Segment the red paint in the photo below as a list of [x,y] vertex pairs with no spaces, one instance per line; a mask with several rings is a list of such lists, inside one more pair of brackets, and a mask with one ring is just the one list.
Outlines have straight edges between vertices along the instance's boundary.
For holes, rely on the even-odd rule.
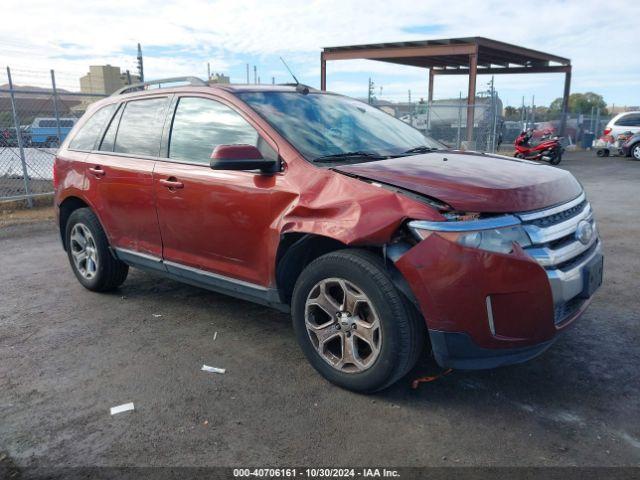
[[215,160],[241,160],[245,159],[256,160],[262,159],[262,156],[259,150],[255,147],[251,145],[218,145],[212,153],[211,158]]
[[342,167],[336,169],[352,174],[395,185],[436,198],[453,206],[456,210],[474,212],[511,212],[533,210],[568,201],[578,196],[581,191],[580,185],[570,173],[549,166],[507,157],[457,152],[438,152]]
[[[132,250],[263,286],[275,286],[276,254],[282,235],[292,231],[332,237],[346,245],[380,246],[390,241],[406,219],[445,220],[441,214],[426,203],[344,174],[339,171],[394,185],[436,198],[459,210],[475,212],[505,212],[534,210],[570,200],[580,193],[580,185],[567,171],[507,158],[456,152],[440,152],[337,168],[337,172],[310,164],[265,121],[234,96],[234,87],[184,87],[162,90],[168,94],[196,96],[216,99],[238,111],[281,156],[285,168],[275,175],[244,171],[213,170],[206,164],[179,163],[165,159],[136,158],[115,154],[76,152],[68,149],[68,141],[63,145],[55,162],[56,206],[69,197],[82,198],[99,217],[112,246]],[[543,269],[523,253],[503,255],[464,248],[434,234],[401,257],[397,264],[419,301],[429,328],[468,332],[479,345],[490,347],[517,346],[549,339],[555,331],[549,286]],[[496,328],[503,334],[493,338],[487,330],[485,296],[495,296]],[[250,152],[237,147],[216,149],[214,157],[253,158]],[[91,112],[104,105],[147,94],[136,93],[108,98],[92,106]],[[85,122],[88,114],[74,129]]]

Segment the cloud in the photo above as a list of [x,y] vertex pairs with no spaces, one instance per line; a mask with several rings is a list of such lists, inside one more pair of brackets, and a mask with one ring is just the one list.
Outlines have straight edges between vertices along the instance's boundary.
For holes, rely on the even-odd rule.
[[[478,35],[518,44],[571,58],[574,66],[573,89],[597,88],[605,93],[611,84],[615,91],[630,97],[630,103],[640,103],[637,80],[640,75],[640,55],[630,53],[640,42],[636,24],[640,14],[640,3],[610,0],[605,5],[594,0],[553,1],[543,0],[518,2],[461,0],[454,2],[402,0],[311,0],[304,2],[289,0],[191,0],[155,2],[144,0],[134,2],[112,1],[55,1],[31,0],[17,8],[3,9],[3,26],[0,32],[0,64],[47,73],[50,68],[80,76],[90,64],[113,63],[132,70],[135,44],[141,41],[146,53],[146,70],[149,76],[203,73],[207,61],[213,61],[217,70],[228,69],[242,81],[245,61],[258,62],[266,79],[278,71],[286,77],[278,58],[282,54],[293,68],[316,85],[319,77],[319,51],[326,46],[398,41]],[[375,76],[378,83],[392,85],[403,81],[418,86],[427,75],[419,69],[405,69],[376,62],[331,62],[328,67],[330,81],[353,82],[352,76]],[[514,77],[500,81],[506,89],[540,89],[541,97],[555,98],[561,75],[542,81]],[[460,89],[460,80],[447,78],[436,91],[447,95]]]

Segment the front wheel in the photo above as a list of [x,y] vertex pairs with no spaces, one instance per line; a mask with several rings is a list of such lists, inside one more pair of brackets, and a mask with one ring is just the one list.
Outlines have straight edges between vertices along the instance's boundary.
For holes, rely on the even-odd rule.
[[93,291],[107,291],[115,289],[124,282],[128,274],[128,266],[114,257],[109,250],[108,239],[95,214],[89,208],[81,208],[74,211],[67,220],[65,235],[65,243],[70,264],[75,275],[79,282],[86,288]]
[[638,143],[634,145],[631,150],[631,156],[636,160],[640,160],[640,143]]
[[413,306],[395,287],[381,259],[369,251],[352,249],[329,253],[315,260],[302,272],[295,286],[292,301],[293,324],[297,339],[308,360],[316,370],[328,380],[344,388],[361,392],[374,392],[385,388],[404,376],[414,365],[423,349],[426,335],[426,327],[422,318]]

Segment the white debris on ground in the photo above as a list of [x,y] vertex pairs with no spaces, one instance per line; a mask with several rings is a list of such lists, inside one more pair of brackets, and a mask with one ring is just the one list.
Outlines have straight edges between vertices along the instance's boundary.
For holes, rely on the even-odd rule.
[[215,341],[217,337],[218,332],[216,332],[218,331],[214,332],[213,340]]
[[123,412],[130,411],[134,410],[134,404],[132,403],[125,403],[127,404],[118,405],[120,406],[111,407],[110,412],[111,415],[115,415]]
[[224,374],[226,370],[224,368],[210,367],[212,366],[203,365],[201,369],[203,371],[205,371],[211,373],[215,373]]
[[152,313],[153,317],[157,318],[162,317],[162,314],[153,314]]

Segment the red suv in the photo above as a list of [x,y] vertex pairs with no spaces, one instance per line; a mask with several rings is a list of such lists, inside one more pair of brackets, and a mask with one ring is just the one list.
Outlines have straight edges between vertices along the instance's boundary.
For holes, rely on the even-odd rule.
[[384,388],[408,373],[427,344],[441,367],[480,369],[525,361],[543,352],[585,309],[602,279],[603,256],[590,206],[578,181],[568,172],[530,161],[472,152],[453,151],[385,113],[357,100],[300,86],[200,85],[193,78],[189,86],[149,89],[133,88],[93,104],[65,141],[56,157],[54,177],[60,234],[74,273],[82,285],[97,292],[121,286],[130,266],[290,312],[298,342],[312,365],[327,379],[348,389],[370,392]]

